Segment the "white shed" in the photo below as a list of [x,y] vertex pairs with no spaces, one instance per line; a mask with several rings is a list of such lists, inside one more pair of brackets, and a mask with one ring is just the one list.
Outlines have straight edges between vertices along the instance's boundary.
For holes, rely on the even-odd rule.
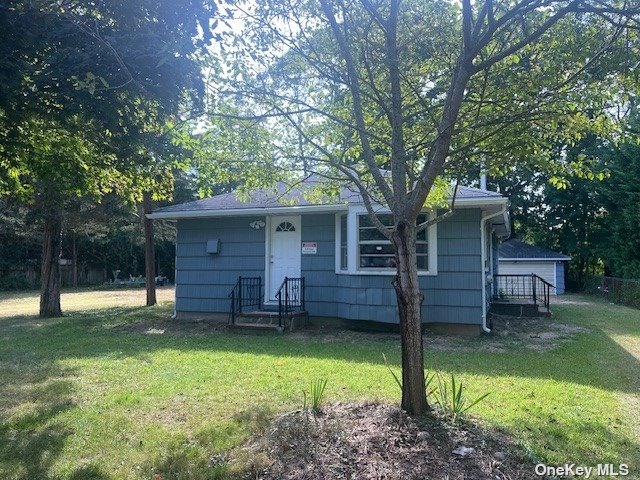
[[565,264],[572,258],[563,254],[525,243],[516,239],[510,239],[500,244],[498,250],[499,257],[498,274],[510,274],[514,275],[535,274],[542,278],[556,287],[552,290],[552,294],[562,295],[565,290]]

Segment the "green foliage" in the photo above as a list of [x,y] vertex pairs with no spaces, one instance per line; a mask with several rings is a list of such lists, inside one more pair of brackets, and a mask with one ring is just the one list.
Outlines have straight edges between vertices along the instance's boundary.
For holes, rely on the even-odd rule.
[[535,244],[570,255],[573,259],[569,264],[569,286],[578,289],[585,288],[587,276],[607,274],[627,278],[640,278],[640,236],[637,226],[640,221],[640,188],[636,180],[640,174],[640,149],[638,145],[640,116],[635,106],[625,122],[620,142],[616,144],[605,138],[589,135],[573,145],[559,144],[555,146],[556,156],[565,158],[567,164],[573,165],[571,174],[558,176],[515,167],[503,178],[495,179],[499,189],[510,198],[515,235]]
[[34,285],[30,282],[23,276],[13,275],[0,278],[0,291],[25,290],[34,288]]
[[323,400],[328,378],[318,379],[311,381],[308,394],[306,390],[303,393],[303,410],[309,409],[314,415],[321,413],[321,407]]
[[385,354],[383,353],[382,355],[385,365],[390,373],[394,379],[400,390],[401,392],[402,390],[402,382],[398,376],[391,368],[389,365]]
[[132,202],[139,201],[143,191],[151,191],[156,199],[171,198],[173,186],[173,158],[180,153],[169,142],[170,122],[180,114],[198,108],[203,88],[201,72],[192,55],[212,38],[207,21],[217,6],[207,0],[188,2],[178,8],[172,2],[143,0],[95,4],[83,1],[61,5],[48,0],[29,2],[10,0],[3,5],[0,15],[0,29],[10,33],[2,46],[1,66],[3,74],[0,90],[0,195],[15,196],[28,203],[36,201],[51,208],[62,209],[61,203],[72,197],[90,196],[97,200],[111,191]]
[[440,372],[436,371],[432,376],[428,377],[428,386],[435,380],[436,385],[430,392],[431,398],[433,398],[436,404],[444,416],[454,423],[460,420],[464,413],[485,399],[491,393],[489,392],[484,394],[472,401],[468,401],[464,394],[462,382],[456,380],[452,372],[449,383]]
[[[427,398],[430,402],[435,404],[443,415],[453,423],[455,423],[460,420],[463,414],[486,398],[491,393],[487,393],[470,402],[464,396],[463,386],[462,382],[456,380],[454,374],[451,374],[451,381],[449,384],[440,372],[436,370],[432,374],[425,370],[425,387],[427,394]],[[388,362],[385,354],[383,354],[384,363],[402,392],[402,383],[397,375],[391,368]]]
[[[319,2],[269,0],[250,7],[251,14],[238,31],[223,36],[220,57],[207,62],[226,67],[212,69],[212,82],[218,87],[211,115],[228,116],[230,101],[234,106],[233,114],[247,118],[259,128],[270,130],[275,162],[297,171],[312,170],[350,184],[346,169],[357,174],[366,190],[379,200],[369,164],[365,164],[361,137],[366,134],[377,167],[391,170],[391,164],[400,162],[408,170],[407,181],[412,183],[430,157],[432,147],[442,132],[437,124],[443,112],[462,39],[461,9],[445,2],[404,1],[400,9],[397,36],[401,76],[402,128],[403,154],[392,153],[393,123],[390,119],[390,76],[385,32],[372,17],[372,8],[386,19],[390,8],[384,4],[369,8],[357,1],[329,2],[343,22],[358,77],[366,133],[356,127],[353,96],[347,92],[346,64]],[[549,173],[557,186],[567,187],[566,177],[574,174],[597,175],[586,171],[582,161],[566,162],[552,150],[558,142],[573,146],[591,134],[613,139],[620,133],[617,120],[610,112],[611,104],[628,98],[627,82],[639,52],[628,48],[629,39],[638,37],[634,31],[624,40],[607,21],[595,15],[584,14],[576,26],[576,19],[570,14],[537,40],[506,56],[504,60],[471,76],[455,125],[449,157],[441,174],[444,179],[456,179],[472,165],[483,165],[492,175],[505,174],[514,164]],[[495,36],[478,54],[477,63],[509,45],[522,41],[553,14],[558,4],[528,14],[523,22],[495,32]],[[497,18],[512,8],[512,4],[491,5]],[[443,196],[434,189],[426,204],[442,204]],[[286,25],[298,25],[305,34],[292,33]],[[226,14],[245,17],[241,9]],[[606,55],[594,57],[606,45]],[[482,9],[482,2],[472,5],[472,9]],[[473,11],[474,18],[483,14]]]

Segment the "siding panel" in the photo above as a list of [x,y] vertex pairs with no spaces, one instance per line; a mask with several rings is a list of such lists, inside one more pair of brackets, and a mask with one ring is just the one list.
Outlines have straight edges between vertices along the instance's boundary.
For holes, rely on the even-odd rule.
[[[264,279],[264,251],[265,229],[252,229],[248,223],[265,218],[258,217],[182,220],[178,222],[178,239],[176,249],[176,307],[179,312],[227,312],[229,307],[227,295],[239,276],[260,276]],[[318,242],[317,255],[301,255],[301,270],[307,284],[307,308],[311,316],[336,316],[348,319],[397,323],[397,307],[391,276],[335,274],[335,227],[333,214],[302,214],[301,240]],[[423,320],[427,322],[439,322],[481,324],[481,287],[479,209],[461,209],[448,219],[438,224],[438,276],[420,276],[420,286],[425,296],[423,304]],[[215,238],[220,240],[220,253],[215,255],[206,254],[206,241]]]

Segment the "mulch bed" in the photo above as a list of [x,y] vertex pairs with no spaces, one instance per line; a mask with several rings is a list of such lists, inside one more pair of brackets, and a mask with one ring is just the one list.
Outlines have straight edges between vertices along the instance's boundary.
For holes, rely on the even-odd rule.
[[322,414],[315,416],[306,411],[296,411],[278,417],[263,434],[251,440],[243,449],[236,461],[246,463],[248,458],[254,469],[246,477],[268,480],[285,479],[307,480],[358,479],[445,479],[449,480],[500,479],[528,479],[539,478],[534,473],[534,466],[523,457],[515,446],[506,436],[488,432],[468,422],[454,427],[433,414],[419,421],[408,416],[397,407],[379,403],[353,404],[336,403],[323,408]]

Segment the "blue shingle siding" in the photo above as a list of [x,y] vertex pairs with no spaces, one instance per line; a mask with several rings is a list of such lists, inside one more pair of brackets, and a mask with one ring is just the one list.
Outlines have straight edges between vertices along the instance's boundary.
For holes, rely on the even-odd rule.
[[[265,228],[257,230],[249,227],[249,223],[262,218],[245,217],[233,218],[224,217],[216,219],[182,220],[178,221],[178,236],[176,252],[176,308],[178,312],[227,312],[229,307],[227,295],[239,276],[264,276]],[[301,271],[306,280],[307,296],[307,308],[311,316],[339,317],[347,319],[397,323],[397,313],[395,292],[392,286],[392,276],[335,274],[335,218],[333,214],[302,214],[301,241],[319,242],[316,255],[301,255]],[[459,209],[456,214],[438,225],[438,276],[420,276],[420,285],[425,297],[423,305],[423,321],[430,322],[480,324],[482,311],[481,263],[480,250],[480,209]],[[220,239],[220,254],[206,254],[206,241],[215,238]]]
[[[238,217],[232,218],[179,220],[176,249],[176,311],[181,312],[227,312],[229,308],[228,294],[239,276],[260,276],[264,278],[264,251],[265,233],[264,229],[257,230],[250,227],[249,223],[263,218]],[[216,254],[206,254],[206,242],[211,239],[220,239],[220,252]]]

